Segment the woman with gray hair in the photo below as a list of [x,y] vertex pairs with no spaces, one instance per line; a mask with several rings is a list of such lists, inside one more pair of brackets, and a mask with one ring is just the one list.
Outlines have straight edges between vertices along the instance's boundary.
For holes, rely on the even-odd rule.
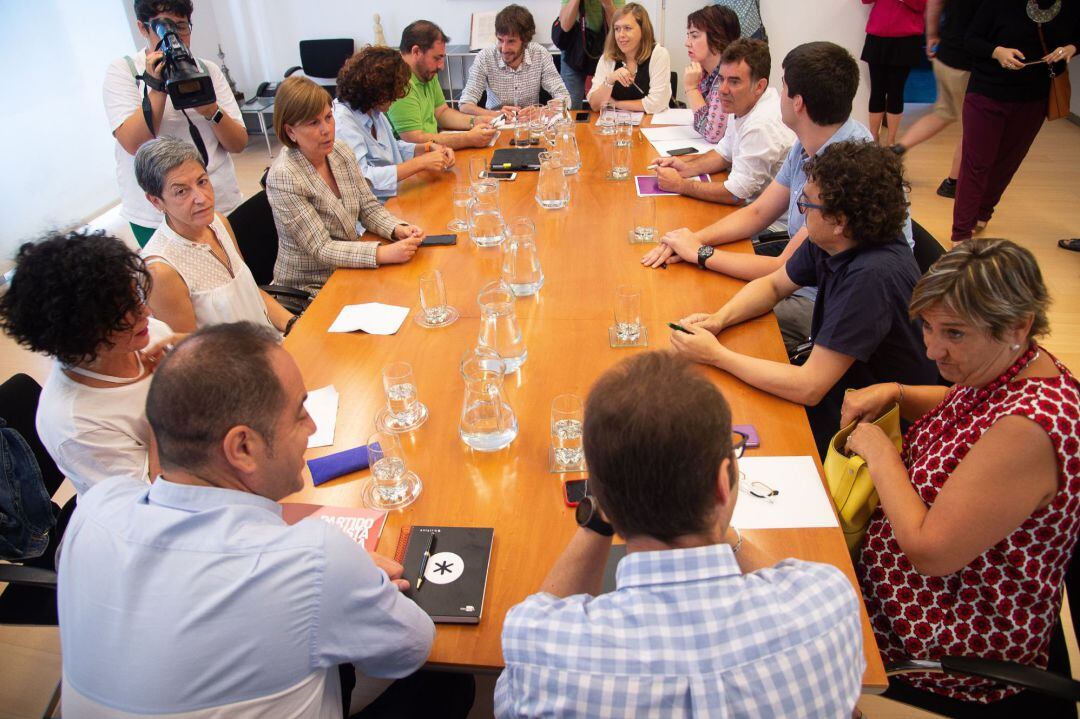
[[[986,657],[1046,667],[1051,633],[1061,605],[1060,588],[1080,530],[1080,385],[1066,367],[1036,342],[1049,328],[1046,313],[1049,297],[1032,253],[1005,239],[962,242],[936,262],[913,290],[909,314],[921,322],[927,353],[953,387],[878,384],[846,395],[841,422],[862,421],[851,434],[846,447],[865,459],[880,501],[858,556],[857,571],[877,641],[886,662],[909,658],[934,660],[946,655]],[[978,679],[920,673],[901,675],[886,695],[951,716],[966,703],[993,704],[1006,713],[1019,689]],[[881,429],[869,422],[895,401],[910,425],[899,453]]]
[[154,280],[148,302],[153,314],[179,332],[191,332],[199,328],[220,323],[248,321],[273,328],[286,335],[296,318],[268,294],[259,289],[239,250],[228,220],[215,212],[214,189],[201,158],[194,146],[176,139],[162,138],[143,143],[135,157],[135,176],[150,203],[166,216],[141,253]]

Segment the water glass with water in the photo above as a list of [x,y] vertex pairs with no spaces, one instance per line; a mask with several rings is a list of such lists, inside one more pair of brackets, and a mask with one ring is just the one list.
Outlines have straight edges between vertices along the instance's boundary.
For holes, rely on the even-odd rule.
[[565,472],[582,471],[585,467],[583,445],[583,432],[584,410],[582,399],[573,394],[560,394],[553,400],[551,412],[551,426],[552,470],[556,472]]
[[597,124],[600,129],[600,134],[605,135],[613,135],[615,132],[615,125],[616,109],[614,103],[610,102],[603,103]]
[[408,470],[400,442],[397,436],[391,432],[377,431],[370,436],[367,443],[369,464],[371,471],[371,478],[361,490],[363,503],[370,508],[387,510],[404,508],[417,499],[422,489],[420,478],[413,472]]
[[477,301],[480,308],[481,320],[478,343],[497,352],[504,362],[503,370],[507,373],[514,373],[527,359],[527,350],[515,312],[515,295],[509,286],[501,280],[487,283],[478,293]]
[[613,140],[607,143],[607,151],[609,163],[609,168],[608,179],[617,180],[624,180],[630,177],[631,145],[622,143]]
[[416,314],[415,321],[421,326],[429,328],[442,327],[453,323],[459,316],[458,311],[447,303],[444,281],[440,271],[436,269],[421,274],[419,280],[419,289],[421,312]]
[[539,154],[540,166],[535,198],[538,204],[545,209],[561,209],[568,205],[570,198],[570,191],[569,184],[563,171],[562,158],[559,152],[543,152]]
[[626,111],[617,111],[615,115],[615,135],[616,143],[630,145],[632,141],[633,124],[631,113]]
[[544,278],[536,245],[534,241],[535,225],[528,217],[520,217],[510,221],[507,240],[502,247],[503,251],[501,273],[502,280],[508,285],[516,297],[535,295],[543,285]]
[[634,344],[640,340],[642,332],[641,309],[642,290],[638,287],[627,285],[621,285],[616,288],[615,306],[614,311],[616,342],[624,344]]
[[554,149],[561,155],[564,175],[576,174],[581,168],[581,159],[575,133],[573,121],[562,121],[557,124]]
[[386,405],[383,411],[379,412],[376,419],[376,428],[393,433],[410,431],[422,425],[429,415],[425,405],[419,401],[412,369],[407,362],[395,362],[383,367],[382,376]]
[[650,243],[655,242],[658,234],[656,223],[656,212],[655,199],[651,197],[635,197],[633,211],[633,225],[631,241],[637,243]]
[[531,144],[538,144],[544,135],[545,125],[544,106],[540,105],[534,105],[530,107],[529,126],[529,138]]
[[447,226],[449,230],[456,233],[463,232],[468,230],[468,205],[473,198],[473,194],[471,185],[467,183],[457,183],[452,190],[452,202],[454,217]]
[[515,112],[515,121],[513,144],[517,146],[528,146],[530,142],[529,124],[521,110]]

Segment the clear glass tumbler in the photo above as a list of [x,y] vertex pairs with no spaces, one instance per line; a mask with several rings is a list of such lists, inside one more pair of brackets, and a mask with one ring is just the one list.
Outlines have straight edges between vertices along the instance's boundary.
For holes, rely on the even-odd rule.
[[553,401],[551,411],[551,442],[554,472],[578,471],[584,469],[583,430],[584,410],[582,399],[573,394],[560,394]]
[[418,325],[428,328],[442,327],[452,324],[459,316],[458,311],[447,303],[444,281],[440,271],[436,269],[421,274],[419,280],[419,291],[421,311],[415,315],[415,320]]
[[616,341],[625,344],[632,344],[638,342],[641,336],[642,325],[641,316],[641,302],[642,292],[639,287],[627,285],[621,285],[616,288],[615,306],[614,311]]
[[385,408],[379,412],[376,418],[376,428],[393,433],[410,431],[422,425],[428,417],[428,411],[425,405],[418,399],[416,386],[411,365],[404,362],[394,362],[385,366],[382,371],[382,378],[386,403]]
[[378,431],[370,435],[367,443],[369,464],[371,471],[371,478],[361,489],[361,497],[364,504],[370,508],[386,510],[403,508],[416,500],[422,491],[422,482],[414,472],[408,470],[400,441],[394,433]]

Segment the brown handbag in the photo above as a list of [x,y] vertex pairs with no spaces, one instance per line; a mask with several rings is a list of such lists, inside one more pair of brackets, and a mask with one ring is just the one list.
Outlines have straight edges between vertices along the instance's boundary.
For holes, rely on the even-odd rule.
[[[1049,121],[1065,118],[1070,113],[1071,93],[1071,86],[1067,67],[1059,73],[1054,72],[1053,63],[1047,63],[1050,79],[1050,88],[1046,116]],[[1044,55],[1048,55],[1049,51],[1044,38],[1041,23],[1036,23],[1041,45],[1044,51]]]

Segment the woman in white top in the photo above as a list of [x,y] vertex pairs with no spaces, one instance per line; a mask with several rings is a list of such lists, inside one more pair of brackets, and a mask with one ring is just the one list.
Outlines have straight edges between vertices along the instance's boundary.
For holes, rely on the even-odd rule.
[[221,323],[247,321],[276,328],[281,334],[290,329],[296,318],[269,295],[259,289],[240,253],[228,221],[215,213],[214,189],[199,154],[192,145],[168,137],[149,141],[141,146],[135,157],[135,176],[148,199],[166,217],[141,252],[154,282],[147,301],[154,316],[180,332],[191,332],[201,327]]
[[179,338],[163,323],[150,318],[144,299],[152,281],[141,258],[118,239],[106,235],[70,233],[23,245],[17,256],[15,274],[9,289],[0,299],[0,327],[15,340],[32,351],[45,353],[56,360],[40,397],[35,425],[43,444],[80,495],[99,482],[112,477],[125,476],[147,481],[159,472],[151,449],[151,431],[145,416],[145,405],[151,374],[165,346]]
[[641,5],[631,2],[615,11],[603,54],[598,63],[587,99],[594,112],[610,101],[619,109],[655,114],[667,109],[671,98],[670,57],[667,49],[655,43],[655,35],[648,13]]
[[393,102],[404,97],[409,91],[412,72],[397,49],[369,45],[345,62],[337,77],[337,97],[332,104],[337,129],[337,138],[347,143],[355,153],[363,176],[369,182],[376,197],[382,201],[397,194],[398,182],[426,170],[439,171],[452,167],[455,161],[453,150],[433,142],[416,144],[397,139],[386,113]]

